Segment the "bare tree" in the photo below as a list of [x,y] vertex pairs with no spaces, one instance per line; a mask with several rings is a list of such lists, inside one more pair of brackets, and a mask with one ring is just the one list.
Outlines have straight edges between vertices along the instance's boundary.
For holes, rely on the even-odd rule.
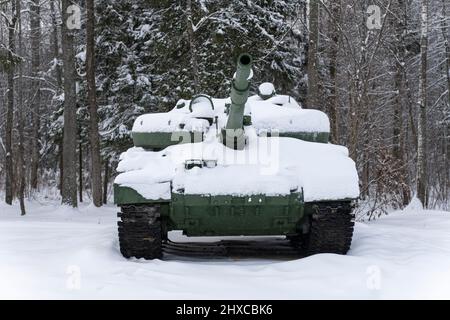
[[76,79],[75,56],[73,44],[74,44],[74,30],[68,26],[69,20],[69,7],[71,4],[71,0],[62,0],[62,41],[63,57],[64,91],[64,126],[63,149],[63,171],[62,202],[77,208],[77,192],[76,151],[77,138],[76,101]]
[[428,41],[428,0],[421,0],[421,37],[420,41],[421,53],[421,62],[418,107],[418,129],[417,168],[417,194],[419,199],[426,208],[428,205],[428,199],[427,166],[427,158],[426,151],[427,147],[426,143],[427,135],[427,75]]
[[40,112],[41,96],[40,64],[41,62],[40,51],[41,33],[40,0],[32,0],[30,3],[30,28],[31,48],[32,88],[31,106],[32,114],[32,135],[31,154],[30,183],[32,190],[36,190],[38,186],[38,179],[39,157],[40,159],[39,150]]
[[[62,72],[60,64],[60,52],[58,32],[57,15],[57,7],[59,7],[59,0],[50,0],[50,11],[52,28],[51,33],[51,50],[53,54],[54,63],[56,63],[55,68],[55,73],[57,85],[57,93],[60,94],[63,89]],[[59,175],[59,183],[58,187],[62,194],[63,176],[63,144],[61,140],[58,147],[59,157],[58,156],[59,163],[58,165],[60,174]]]
[[331,138],[333,143],[339,143],[339,112],[338,114],[339,107],[338,90],[337,79],[338,55],[340,34],[338,26],[341,16],[341,0],[337,0],[330,3],[330,10],[332,14],[335,19],[331,23],[331,32],[330,37],[331,41],[330,46],[330,62],[329,66],[330,80],[330,104],[329,108],[331,127]]
[[404,80],[406,60],[405,54],[406,50],[405,48],[406,22],[405,4],[404,0],[399,0],[391,11],[394,13],[393,21],[394,21],[393,25],[395,30],[395,45],[393,49],[395,62],[394,73],[395,98],[394,107],[393,146],[392,153],[396,163],[397,169],[400,173],[399,176],[401,181],[397,181],[401,185],[402,203],[405,207],[410,201],[410,191],[407,185],[407,168],[405,160],[405,140],[403,126],[403,119],[405,99],[405,78]]
[[307,107],[310,108],[317,108],[318,106],[318,57],[317,59],[318,51],[319,29],[319,0],[309,0],[309,25],[308,60],[307,68],[308,80]]
[[80,136],[78,144],[78,190],[79,202],[82,203],[83,201],[83,152],[82,141],[81,136]]
[[60,90],[62,87],[62,73],[61,68],[59,62],[60,56],[59,49],[58,32],[57,15],[55,5],[55,1],[57,5],[60,2],[55,0],[51,0],[50,3],[51,24],[52,26],[51,34],[53,58],[57,61],[55,68],[57,84],[58,85],[57,89]]
[[192,15],[192,0],[187,0],[186,5],[186,17],[187,31],[188,37],[191,62],[192,73],[193,79],[193,85],[194,93],[197,93],[199,87],[198,72],[197,50],[195,42],[195,34]]
[[86,73],[88,89],[88,98],[90,121],[90,146],[91,150],[90,154],[91,158],[91,181],[93,202],[96,207],[102,206],[102,185],[101,172],[100,141],[98,127],[98,116],[96,94],[95,63],[95,25],[94,4],[94,0],[86,0],[87,17],[86,28]]
[[6,124],[5,133],[5,150],[6,154],[5,165],[6,176],[5,185],[5,202],[10,205],[12,205],[14,189],[13,188],[13,158],[12,144],[13,134],[14,108],[14,101],[15,79],[14,81],[15,70],[14,63],[16,51],[16,45],[15,41],[17,20],[17,10],[15,1],[11,1],[11,16],[8,20],[8,55],[9,65],[7,75],[7,85],[8,89],[7,98]]
[[[26,215],[25,200],[24,202],[25,194],[25,185],[26,181],[25,177],[26,171],[25,163],[24,140],[25,121],[23,99],[23,67],[21,63],[18,68],[19,77],[18,78],[18,123],[17,127],[19,135],[18,148],[18,168],[17,172],[18,180],[18,196],[22,215]],[[21,12],[21,0],[16,0],[16,3],[18,15],[19,30],[18,35],[18,53],[21,57],[23,54],[23,40]]]
[[109,160],[107,157],[104,162],[104,171],[103,190],[103,204],[107,204],[108,196],[108,191],[109,173]]
[[447,86],[447,101],[446,103],[448,112],[447,116],[448,118],[444,120],[444,157],[445,161],[444,166],[445,170],[444,175],[445,175],[444,184],[444,197],[449,201],[449,195],[450,181],[449,177],[450,171],[450,110],[450,46],[448,36],[448,23],[447,21],[449,18],[447,14],[446,0],[442,0],[442,21],[441,25],[442,31],[442,35],[444,40],[445,60],[446,60],[444,70],[446,74]]

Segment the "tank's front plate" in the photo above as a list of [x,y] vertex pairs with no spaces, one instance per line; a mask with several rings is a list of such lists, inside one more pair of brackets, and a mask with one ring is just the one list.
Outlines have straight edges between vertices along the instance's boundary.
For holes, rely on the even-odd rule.
[[172,194],[172,201],[170,215],[172,229],[181,230],[188,236],[228,236],[251,235],[284,235],[296,232],[297,223],[303,216],[303,207],[302,194],[297,192],[286,196],[267,196],[263,195],[243,196],[218,196],[196,195]]

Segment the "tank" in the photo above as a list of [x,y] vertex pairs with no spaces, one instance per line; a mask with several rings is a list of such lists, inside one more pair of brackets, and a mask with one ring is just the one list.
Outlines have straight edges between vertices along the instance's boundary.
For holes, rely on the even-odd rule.
[[250,54],[242,54],[238,59],[229,97],[221,99],[199,94],[190,100],[180,100],[170,112],[146,114],[136,118],[132,131],[134,146],[121,155],[114,186],[114,201],[120,208],[118,227],[120,250],[125,258],[161,259],[170,242],[169,231],[181,231],[194,242],[197,237],[254,236],[277,236],[287,240],[291,248],[300,254],[309,255],[320,253],[346,254],[351,245],[354,223],[353,209],[359,195],[358,174],[346,147],[329,144],[330,123],[326,114],[317,110],[304,109],[290,96],[278,94],[271,83],[261,83],[255,95],[250,95],[253,62]]

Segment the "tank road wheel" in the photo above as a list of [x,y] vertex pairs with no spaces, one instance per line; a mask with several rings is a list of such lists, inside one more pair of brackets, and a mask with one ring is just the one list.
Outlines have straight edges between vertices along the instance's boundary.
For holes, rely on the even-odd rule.
[[327,204],[323,203],[314,205],[315,213],[311,216],[309,232],[302,237],[302,248],[307,256],[323,253],[345,254],[349,251],[352,241],[354,226],[354,215],[352,212],[353,208],[350,203],[345,203]]
[[118,222],[118,229],[120,248],[122,255],[126,258],[134,257],[139,258],[143,258],[149,260],[162,258],[162,229],[160,211],[160,205],[128,205],[121,207],[121,212],[117,214],[120,219]]

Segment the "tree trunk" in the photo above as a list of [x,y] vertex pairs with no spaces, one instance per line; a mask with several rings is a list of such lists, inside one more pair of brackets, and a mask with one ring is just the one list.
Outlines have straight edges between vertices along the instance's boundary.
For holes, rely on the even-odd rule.
[[[58,38],[58,28],[56,10],[55,5],[55,1],[59,8],[59,1],[51,0],[50,3],[51,18],[52,24],[52,47],[54,59],[56,64],[55,69],[55,73],[57,84],[57,92],[59,96],[63,89],[62,72],[60,64],[59,41]],[[59,170],[60,174],[59,179],[59,183],[58,187],[62,196],[63,174],[63,145],[62,140],[59,144],[58,153],[59,151]]]
[[95,62],[95,25],[94,4],[94,0],[86,0],[87,17],[86,28],[86,73],[88,88],[88,98],[90,122],[91,172],[91,182],[93,202],[96,207],[102,206],[102,190],[101,167],[100,146],[100,142],[98,126],[98,116],[96,96]]
[[62,75],[61,68],[59,62],[60,56],[59,52],[58,35],[58,28],[56,16],[55,1],[56,0],[51,0],[50,3],[51,16],[52,26],[52,43],[54,59],[55,59],[57,63],[55,67],[57,84],[58,84],[58,90],[62,90]]
[[40,86],[40,44],[41,40],[40,11],[40,0],[32,0],[30,4],[30,28],[31,48],[32,88],[31,108],[32,112],[32,138],[31,149],[30,184],[32,190],[37,190],[38,182],[39,152],[40,110],[41,97]]
[[339,107],[338,91],[337,82],[337,58],[339,46],[339,29],[337,24],[340,20],[341,14],[341,0],[335,0],[330,3],[332,13],[336,21],[332,22],[330,53],[330,64],[329,68],[330,78],[330,108],[329,110],[331,126],[331,141],[336,144],[339,144]]
[[450,107],[450,46],[448,36],[448,29],[447,18],[448,20],[446,5],[446,0],[442,0],[442,23],[441,28],[444,41],[444,44],[446,56],[445,71],[446,69],[447,91],[447,107]]
[[405,161],[404,134],[403,123],[405,92],[405,81],[404,81],[406,58],[404,45],[405,41],[404,36],[406,33],[406,14],[403,0],[399,0],[397,6],[392,10],[395,10],[397,14],[394,20],[394,26],[396,30],[396,38],[399,40],[394,49],[396,56],[394,75],[395,88],[397,92],[395,97],[394,108],[393,148],[392,153],[398,167],[402,181],[398,181],[401,185],[402,201],[402,205],[405,206],[410,202],[410,191],[407,182],[408,178],[407,165]]
[[394,113],[393,148],[393,156],[400,172],[400,176],[402,181],[398,181],[401,185],[402,201],[402,205],[405,206],[410,202],[410,190],[408,186],[408,175],[407,164],[405,160],[405,142],[403,125],[404,103],[403,103],[405,95],[404,85],[405,85],[403,78],[404,73],[403,66],[397,62],[396,66],[395,81],[396,88],[398,92],[395,99]]
[[59,182],[59,188],[61,196],[62,196],[63,182],[63,176],[64,178],[63,169],[63,144],[62,139],[61,142],[59,144],[59,149],[58,147],[59,155],[59,169],[60,173]]
[[351,82],[350,87],[350,96],[351,102],[349,106],[349,136],[348,140],[349,148],[349,154],[352,159],[357,163],[358,157],[358,146],[360,127],[360,121],[363,115],[362,112],[364,110],[363,105],[362,99],[363,93],[363,84],[361,78],[361,72],[359,68],[355,73],[356,77],[349,74],[348,78]]
[[394,113],[393,144],[392,153],[394,158],[398,160],[402,158],[402,153],[400,139],[403,123],[403,102],[402,98],[403,90],[403,71],[401,65],[398,63],[396,63],[395,77],[394,82],[396,91],[397,91],[394,102]]
[[[444,45],[446,54],[446,61],[444,70],[446,71],[447,87],[447,109],[450,109],[450,46],[448,36],[447,12],[446,5],[446,0],[442,0],[442,33],[444,41]],[[445,169],[444,190],[445,199],[449,199],[450,179],[449,180],[450,171],[450,167],[449,162],[450,154],[450,119],[447,119],[444,124],[444,165]]]
[[192,0],[187,0],[186,5],[186,17],[187,29],[190,53],[193,83],[194,94],[198,93],[199,88],[198,71],[197,50],[195,42],[195,36],[193,27],[192,14]]
[[347,122],[349,125],[347,131],[347,143],[349,151],[349,154],[352,159],[356,161],[356,146],[353,142],[353,136],[355,135],[354,130],[356,130],[356,112],[354,100],[355,100],[353,96],[355,91],[354,84],[351,74],[347,70],[347,78],[348,88],[347,92],[348,108],[349,110],[347,114]]
[[[24,202],[25,192],[25,176],[26,172],[24,152],[24,134],[25,122],[23,100],[22,98],[23,94],[23,68],[21,64],[19,66],[18,91],[18,131],[19,135],[18,154],[18,181],[19,179],[18,195],[20,206],[21,214],[22,216],[26,215],[25,200]],[[23,48],[22,44],[23,40],[22,35],[21,8],[21,0],[16,0],[18,16],[19,28],[18,51],[19,55],[23,56]]]
[[393,142],[392,153],[395,159],[400,160],[402,151],[401,149],[400,136],[402,131],[403,109],[403,104],[404,82],[403,80],[405,59],[404,54],[405,50],[404,46],[405,22],[399,17],[403,17],[402,12],[403,0],[399,0],[397,5],[393,7],[392,14],[393,12],[393,26],[395,30],[396,42],[393,46],[393,51],[395,54],[395,66],[393,71],[394,77],[394,84],[396,92],[394,101]]
[[104,172],[103,191],[103,204],[107,204],[108,191],[109,173],[109,159],[106,159],[104,162]]
[[74,30],[70,30],[66,22],[69,20],[68,7],[73,3],[69,0],[62,0],[62,40],[63,58],[64,80],[64,126],[63,149],[63,175],[62,198],[62,203],[73,207],[77,207],[77,188],[76,159],[77,130],[76,109],[76,81],[75,58],[74,50],[73,46],[74,42]]
[[427,66],[428,44],[428,0],[421,0],[421,38],[420,42],[421,50],[421,63],[419,87],[418,114],[418,127],[417,134],[418,132],[417,165],[417,194],[424,207],[428,207],[428,194],[427,171],[427,113]]
[[79,148],[79,153],[78,151],[79,157],[79,174],[78,172],[79,180],[79,202],[82,203],[83,201],[83,159],[82,146],[81,137],[80,135]]
[[13,188],[13,174],[12,145],[14,113],[14,74],[15,70],[14,63],[14,54],[16,50],[15,45],[15,28],[17,21],[17,13],[15,1],[11,1],[11,20],[8,26],[8,44],[9,46],[8,59],[10,63],[7,74],[7,85],[8,89],[7,100],[6,121],[5,132],[5,150],[6,154],[5,165],[6,176],[5,185],[5,202],[10,205],[12,205],[14,191]]
[[415,103],[411,90],[409,82],[406,78],[406,72],[404,76],[405,82],[405,87],[407,91],[407,102],[408,110],[409,124],[411,129],[412,141],[414,142],[414,146],[417,150],[417,144],[418,138],[417,127],[415,123],[415,116],[414,111]]
[[319,28],[319,0],[309,0],[309,34],[308,57],[307,71],[308,77],[308,85],[307,104],[306,108],[318,108],[318,69],[317,71],[318,63],[318,50]]

